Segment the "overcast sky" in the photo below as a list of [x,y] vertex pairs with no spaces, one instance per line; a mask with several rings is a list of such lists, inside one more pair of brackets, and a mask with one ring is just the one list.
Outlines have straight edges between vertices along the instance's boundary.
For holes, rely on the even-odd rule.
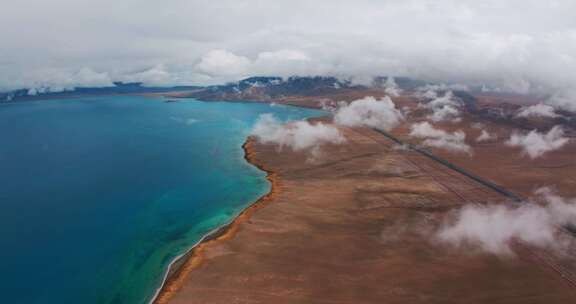
[[569,91],[576,87],[576,0],[353,0],[213,0],[209,1],[179,0],[4,0],[0,12],[0,89],[47,86],[58,87],[107,85],[114,80],[131,80],[163,85],[219,83],[253,75],[320,75],[351,76],[360,80],[375,75],[401,75],[433,80],[467,83],[484,83],[519,92],[540,91]]

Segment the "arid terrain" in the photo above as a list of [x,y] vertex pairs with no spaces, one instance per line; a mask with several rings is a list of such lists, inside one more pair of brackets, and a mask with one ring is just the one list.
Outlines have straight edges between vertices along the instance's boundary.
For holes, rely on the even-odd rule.
[[3,303],[156,304],[316,304],[430,304],[459,303],[576,304],[576,0],[272,0],[140,0],[3,0],[0,21],[0,135],[0,284]]
[[[219,236],[198,246],[170,278],[156,303],[523,303],[570,303],[576,301],[576,251],[570,233],[559,230],[560,238],[570,245],[562,252],[533,247],[520,241],[511,243],[514,253],[504,256],[485,252],[473,247],[454,247],[439,240],[437,231],[452,213],[466,205],[516,204],[500,194],[412,150],[399,147],[396,143],[370,128],[336,126],[346,139],[344,144],[322,146],[322,158],[311,161],[305,152],[288,150],[250,140],[246,143],[247,159],[268,172],[274,186],[271,194],[250,208]],[[517,148],[504,145],[505,140],[523,124],[529,130],[531,121],[495,120],[473,111],[465,111],[458,121],[436,123],[435,126],[449,131],[463,130],[473,153],[456,153],[437,148],[428,149],[433,153],[523,197],[530,197],[538,187],[551,186],[564,197],[576,197],[576,144],[573,140],[560,150],[549,152],[546,157],[530,160]],[[407,142],[418,144],[419,140],[409,136],[411,125],[425,119],[414,97],[394,97],[396,105],[412,112],[390,133]],[[318,106],[318,99],[284,98],[275,102]],[[365,94],[356,92],[351,96],[331,95],[324,100],[352,100]],[[474,141],[483,129],[496,137],[482,142]],[[492,98],[489,106],[479,97],[477,105],[500,107],[503,103]],[[372,91],[370,95],[383,96],[383,91]],[[331,125],[331,117],[318,119]],[[568,137],[574,132],[567,128]]]

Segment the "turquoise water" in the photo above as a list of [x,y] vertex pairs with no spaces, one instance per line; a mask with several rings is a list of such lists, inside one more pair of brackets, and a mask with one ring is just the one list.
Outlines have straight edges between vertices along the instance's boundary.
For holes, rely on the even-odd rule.
[[192,100],[164,104],[160,98],[132,96],[108,96],[11,104],[0,106],[0,258],[0,286],[3,303],[145,303],[154,293],[169,262],[212,229],[230,220],[234,215],[269,189],[265,174],[244,161],[241,146],[250,128],[261,113],[273,113],[282,120],[303,118],[323,114],[317,110],[253,103],[203,102]]

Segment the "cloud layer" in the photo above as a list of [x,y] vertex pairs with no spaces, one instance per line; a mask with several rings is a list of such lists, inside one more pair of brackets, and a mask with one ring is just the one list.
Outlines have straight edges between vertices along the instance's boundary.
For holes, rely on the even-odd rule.
[[[197,0],[136,1],[88,0],[84,1],[62,0],[14,0],[3,3],[0,15],[0,88],[105,84],[115,80],[138,80],[153,84],[195,84],[218,83],[249,75],[344,75],[362,77],[378,75],[395,75],[463,83],[487,84],[497,88],[522,92],[533,91],[560,92],[555,100],[571,106],[576,80],[576,26],[573,13],[576,9],[576,2],[569,0],[542,1],[532,0],[361,0],[355,1],[333,0],[281,0],[277,1],[249,0],[244,1],[224,0],[210,2]],[[78,75],[81,70],[91,71],[89,77]]]
[[569,142],[569,138],[565,137],[563,129],[559,126],[555,126],[546,133],[541,133],[535,130],[533,130],[526,134],[514,133],[511,136],[505,143],[506,145],[514,147],[520,147],[523,153],[533,159],[540,157],[549,152],[559,149]]

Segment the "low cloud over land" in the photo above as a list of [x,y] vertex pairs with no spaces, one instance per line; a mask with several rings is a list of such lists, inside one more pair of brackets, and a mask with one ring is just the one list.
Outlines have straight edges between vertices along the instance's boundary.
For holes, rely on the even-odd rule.
[[555,111],[554,107],[550,105],[540,103],[538,104],[524,107],[515,115],[518,117],[549,117],[553,118],[558,116],[558,115]]
[[311,161],[321,156],[321,146],[329,143],[334,144],[340,144],[346,141],[337,128],[320,123],[310,123],[307,121],[295,121],[285,124],[276,119],[272,114],[262,114],[257,121],[250,133],[253,136],[261,143],[278,145],[280,149],[285,148],[289,148],[295,151],[305,151],[310,153]]
[[443,227],[436,233],[437,240],[458,248],[475,248],[490,253],[502,255],[513,255],[512,242],[519,241],[525,244],[537,247],[563,249],[564,242],[557,232],[562,226],[571,223],[576,223],[576,199],[566,199],[559,196],[553,191],[548,188],[542,188],[535,192],[537,196],[534,202],[527,202],[518,207],[505,204],[483,206],[467,205],[457,212],[445,222]]
[[493,140],[497,138],[496,135],[492,134],[485,130],[481,130],[481,134],[476,138],[476,142],[481,142]]
[[421,96],[425,97],[434,96],[432,100],[424,104],[423,107],[433,112],[427,118],[435,122],[446,121],[451,121],[455,122],[460,121],[460,104],[455,100],[452,92],[448,91],[442,96],[437,96],[437,93],[433,91],[427,91]]
[[373,97],[365,97],[365,98],[354,101],[347,105],[343,105],[336,110],[334,117],[335,123],[346,126],[365,126],[385,130],[389,130],[395,127],[404,119],[403,115],[399,109],[396,109],[394,102],[389,97],[385,97],[379,100]]
[[384,84],[385,91],[389,96],[396,97],[401,95],[402,91],[397,84],[394,79],[394,78],[389,76]]
[[466,144],[465,140],[466,136],[464,132],[460,130],[451,133],[443,130],[434,128],[429,122],[422,122],[411,125],[410,137],[423,138],[422,144],[426,146],[435,147],[455,152],[471,154],[472,150],[470,146]]
[[522,153],[533,159],[540,157],[547,153],[561,148],[568,143],[569,139],[570,138],[564,137],[564,130],[559,126],[555,126],[546,133],[541,133],[535,130],[533,130],[526,134],[517,133],[513,133],[509,139],[504,143],[507,145],[513,147],[519,147],[522,149]]

